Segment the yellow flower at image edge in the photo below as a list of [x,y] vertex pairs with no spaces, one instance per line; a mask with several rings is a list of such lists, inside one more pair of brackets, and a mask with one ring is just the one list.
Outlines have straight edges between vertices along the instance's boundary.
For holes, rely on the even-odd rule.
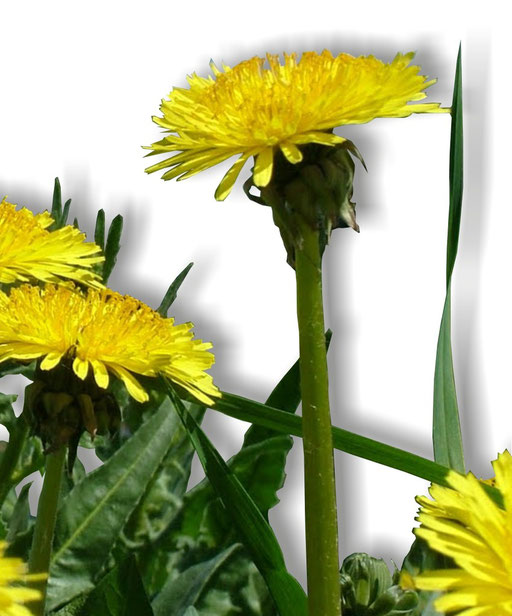
[[32,612],[22,604],[27,602],[36,601],[41,599],[41,593],[37,590],[18,585],[21,583],[40,580],[46,578],[46,574],[42,574],[26,575],[26,565],[21,559],[5,557],[4,553],[7,546],[5,542],[0,542],[0,616],[32,616]]
[[266,54],[267,69],[264,58],[254,57],[233,67],[223,66],[223,73],[211,62],[214,77],[203,78],[194,73],[188,78],[189,88],[174,88],[160,108],[164,117],[153,117],[154,121],[170,134],[148,148],[155,154],[176,151],[174,155],[146,169],[149,173],[168,168],[162,179],[184,179],[236,155],[240,156],[217,187],[216,198],[222,200],[227,197],[243,166],[251,156],[255,156],[254,183],[261,188],[271,181],[275,154],[280,151],[288,162],[297,165],[303,158],[300,146],[313,143],[329,146],[344,143],[345,139],[332,133],[333,128],[344,125],[366,123],[378,117],[406,117],[413,113],[446,112],[438,103],[415,103],[426,97],[424,90],[435,82],[418,74],[420,67],[409,65],[415,53],[399,54],[388,65],[373,56],[357,57],[342,53],[335,57],[326,49],[320,54],[305,51],[299,61],[296,54],[285,54],[283,65],[278,56]]
[[500,508],[486,492],[481,482],[471,473],[464,477],[451,470],[447,478],[450,487],[431,486],[430,493],[434,501],[422,496],[417,499],[421,507],[418,519],[422,526],[415,530],[416,535],[426,540],[431,548],[453,559],[459,568],[453,569],[427,571],[414,578],[415,588],[432,591],[441,591],[445,593],[435,601],[435,607],[438,611],[447,613],[456,612],[458,616],[503,616],[512,614],[512,456],[506,450],[493,464],[495,475],[495,487],[502,493],[504,508]]
[[27,285],[11,289],[10,294],[0,293],[0,362],[11,359],[25,361],[41,358],[40,368],[45,371],[51,370],[64,360],[69,360],[77,377],[84,380],[91,374],[99,388],[108,388],[110,373],[122,380],[131,396],[140,402],[148,401],[148,394],[133,374],[152,377],[163,375],[193,394],[200,401],[209,405],[220,395],[210,375],[203,372],[214,364],[214,356],[207,351],[212,345],[193,338],[191,322],[175,326],[173,319],[163,317],[141,302],[129,296],[123,296],[108,289],[99,290],[90,288],[84,293],[74,287],[47,285],[43,288]]
[[0,283],[11,284],[18,281],[25,282],[35,279],[46,282],[61,282],[65,280],[72,280],[92,286],[101,287],[100,277],[91,270],[91,266],[104,260],[103,256],[99,255],[100,249],[96,244],[84,242],[86,236],[74,227],[68,225],[54,231],[47,231],[54,221],[48,211],[35,215],[25,207],[17,211],[16,206],[3,199],[0,203]]

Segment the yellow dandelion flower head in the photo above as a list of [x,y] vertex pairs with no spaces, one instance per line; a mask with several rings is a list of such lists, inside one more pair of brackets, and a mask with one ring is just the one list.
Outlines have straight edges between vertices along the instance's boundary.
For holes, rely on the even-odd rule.
[[512,456],[506,450],[493,464],[495,475],[495,486],[503,495],[503,508],[499,507],[486,492],[481,481],[471,474],[464,476],[452,471],[448,475],[447,480],[450,487],[432,486],[430,493],[433,500],[423,497],[417,499],[421,507],[418,519],[422,526],[415,530],[416,535],[426,540],[431,548],[453,559],[459,568],[427,571],[414,578],[415,587],[425,590],[441,591],[445,593],[435,601],[435,609],[443,613],[457,612],[457,616],[503,616],[512,614]]
[[84,242],[86,236],[73,226],[66,226],[54,231],[49,231],[48,227],[55,221],[47,211],[36,215],[26,208],[16,209],[16,206],[3,199],[0,203],[0,283],[27,282],[34,279],[46,282],[61,282],[71,280],[95,287],[102,287],[99,276],[91,270],[91,266],[104,260],[103,256],[99,255],[100,249],[96,244]]
[[78,378],[85,380],[90,372],[99,388],[107,389],[109,382],[109,373],[121,379],[131,396],[140,402],[148,401],[148,394],[134,375],[154,376],[163,375],[193,394],[200,401],[209,405],[220,395],[210,375],[203,372],[214,364],[214,356],[207,351],[212,345],[193,338],[191,322],[175,326],[173,318],[164,318],[145,304],[129,296],[123,296],[111,290],[88,288],[87,293],[70,286],[47,285],[43,288],[29,285],[23,285],[11,289],[9,294],[0,293],[0,362],[11,359],[24,361],[41,358],[40,370],[51,370],[64,360],[72,360],[72,369]]
[[223,64],[222,72],[211,62],[213,77],[203,78],[195,74],[188,77],[189,88],[174,88],[161,106],[162,117],[153,117],[154,122],[171,134],[147,148],[154,154],[176,151],[174,155],[146,169],[149,173],[169,168],[163,175],[163,179],[184,179],[236,155],[238,159],[224,177],[216,191],[216,198],[221,201],[228,196],[244,164],[251,156],[255,156],[254,183],[260,187],[267,186],[272,176],[274,156],[279,150],[290,163],[295,164],[302,160],[301,145],[313,143],[332,146],[346,141],[331,132],[334,127],[368,122],[378,117],[406,117],[413,113],[450,111],[435,103],[415,103],[426,97],[424,90],[435,82],[419,74],[420,66],[409,65],[415,53],[397,54],[392,63],[385,63],[373,56],[357,57],[342,53],[335,57],[325,49],[321,54],[305,51],[299,60],[297,54],[284,54],[284,64],[277,55],[267,54],[266,58],[254,57],[231,68]]
[[27,602],[36,601],[41,599],[42,595],[38,590],[25,587],[19,585],[32,581],[41,580],[47,576],[44,574],[27,575],[25,562],[18,558],[12,558],[4,556],[7,545],[5,542],[0,542],[0,616],[32,616],[32,612],[23,605]]

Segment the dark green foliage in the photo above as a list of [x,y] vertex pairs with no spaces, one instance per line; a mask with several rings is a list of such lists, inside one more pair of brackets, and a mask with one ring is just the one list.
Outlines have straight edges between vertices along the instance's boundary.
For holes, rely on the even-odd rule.
[[236,476],[225,463],[193,418],[176,399],[176,407],[198,454],[206,474],[214,489],[221,498],[231,521],[267,584],[281,616],[307,613],[306,596],[297,581],[287,573],[280,547],[270,527],[254,502]]
[[88,616],[92,615],[103,616],[153,616],[153,611],[145,591],[134,557],[129,557],[106,575],[88,597],[85,603],[76,616]]
[[64,500],[59,510],[55,538],[55,548],[52,556],[48,594],[48,609],[54,609],[94,587],[98,575],[107,563],[108,556],[128,519],[142,497],[148,484],[159,468],[164,457],[173,443],[173,437],[179,423],[178,417],[163,405],[140,428],[106,463],[77,484]]

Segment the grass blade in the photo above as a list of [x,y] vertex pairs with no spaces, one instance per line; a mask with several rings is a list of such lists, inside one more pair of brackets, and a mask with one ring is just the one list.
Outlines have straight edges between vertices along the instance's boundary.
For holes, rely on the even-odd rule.
[[451,279],[455,262],[458,246],[462,205],[463,181],[463,120],[461,58],[461,48],[459,47],[457,62],[451,115],[452,119],[451,128],[449,180],[450,186],[450,199],[447,244],[446,297],[441,322],[437,348],[434,381],[433,436],[434,458],[438,463],[463,473],[465,469],[462,440],[453,368],[453,361],[451,341]]
[[[446,485],[445,477],[449,469],[437,463],[417,455],[380,442],[336,427],[332,427],[333,443],[335,448],[350,454],[391,467],[441,485]],[[217,400],[213,409],[235,418],[289,434],[302,437],[302,418],[266,405],[232,394],[223,392],[222,397]]]

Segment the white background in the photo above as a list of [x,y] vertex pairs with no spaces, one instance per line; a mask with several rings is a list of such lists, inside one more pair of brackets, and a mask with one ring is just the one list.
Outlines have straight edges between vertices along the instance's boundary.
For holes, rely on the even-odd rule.
[[[54,176],[60,177],[64,198],[73,197],[72,213],[90,233],[97,209],[105,208],[108,219],[121,212],[125,218],[123,249],[110,286],[157,306],[170,281],[190,261],[196,262],[173,308],[178,321],[193,320],[197,336],[213,342],[217,361],[212,374],[221,389],[263,400],[298,355],[293,276],[268,210],[246,200],[239,183],[225,203],[216,203],[212,194],[231,161],[183,182],[162,182],[157,174],[146,176],[142,147],[160,139],[160,130],[150,119],[173,86],[184,86],[186,73],[208,74],[208,60],[231,65],[254,55],[307,50],[373,54],[389,62],[397,51],[415,50],[423,73],[439,79],[428,91],[429,99],[449,106],[458,44],[462,40],[465,108],[466,181],[461,244],[454,279],[454,357],[468,466],[481,475],[490,475],[489,461],[510,444],[512,308],[511,296],[510,120],[509,33],[502,3],[491,3],[494,14],[479,2],[432,2],[427,6],[394,1],[353,3],[318,0],[302,7],[297,2],[150,2],[67,2],[4,3],[1,9],[0,195],[40,212],[50,204]],[[357,168],[355,196],[361,233],[338,229],[325,256],[326,324],[334,330],[330,361],[333,423],[430,457],[432,386],[436,340],[443,300],[447,212],[449,116],[421,115],[403,119],[381,120],[337,132],[353,139],[365,157],[369,173]],[[336,459],[342,556],[363,550],[400,563],[411,542],[416,508],[414,495],[426,492],[427,482],[337,452]],[[301,443],[296,443],[288,459],[286,487],[279,493],[282,501],[271,513],[271,521],[282,544],[290,571],[305,582]],[[246,425],[209,411],[204,428],[225,457],[238,450]],[[12,379],[1,384],[3,391],[14,391],[21,386]]]

